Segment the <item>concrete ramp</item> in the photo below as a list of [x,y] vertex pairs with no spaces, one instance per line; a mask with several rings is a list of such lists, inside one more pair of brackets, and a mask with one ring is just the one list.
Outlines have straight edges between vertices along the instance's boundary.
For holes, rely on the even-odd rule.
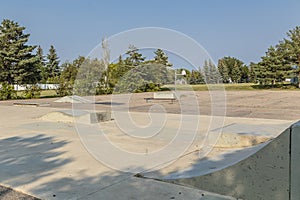
[[75,95],[71,96],[66,96],[59,99],[53,102],[66,103],[93,103],[95,102],[88,99]]
[[[216,159],[216,157],[208,157],[197,161],[188,169],[175,173],[170,173],[166,175],[159,174],[158,172],[154,173],[143,174],[145,177],[157,179],[168,182],[191,187],[201,189],[208,191],[241,199],[251,200],[255,199],[272,200],[296,200],[300,199],[300,172],[299,168],[300,162],[300,123],[298,122],[285,130],[277,138],[253,146],[237,149],[231,149],[224,152]],[[243,160],[233,159],[233,158],[244,158]]]

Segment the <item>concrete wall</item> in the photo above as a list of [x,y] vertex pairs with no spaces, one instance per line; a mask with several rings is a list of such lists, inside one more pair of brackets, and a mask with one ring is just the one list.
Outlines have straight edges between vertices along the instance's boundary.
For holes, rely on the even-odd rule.
[[271,142],[257,153],[234,165],[214,173],[198,177],[184,179],[168,180],[170,182],[194,187],[208,191],[220,194],[248,200],[298,200],[300,199],[300,146],[300,123],[298,123],[286,130],[278,137]]
[[290,173],[291,181],[291,200],[299,200],[300,198],[300,121],[292,126],[291,143],[291,175]]

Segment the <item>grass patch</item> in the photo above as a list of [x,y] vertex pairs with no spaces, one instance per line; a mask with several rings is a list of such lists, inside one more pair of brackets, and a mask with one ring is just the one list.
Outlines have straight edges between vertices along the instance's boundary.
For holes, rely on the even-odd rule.
[[[227,91],[238,91],[245,90],[243,91],[254,90],[299,90],[299,88],[295,85],[287,84],[269,85],[262,85],[251,83],[240,83],[238,84],[209,84],[189,85],[176,85],[176,89],[179,90],[188,90],[201,91],[216,90],[220,90],[224,89]],[[174,85],[164,85],[161,89],[161,91],[174,90]]]
[[57,97],[58,96],[55,90],[42,90],[41,93],[40,98],[46,98]]
[[[254,90],[257,88],[253,87],[256,84],[248,83],[242,83],[240,84],[208,84],[190,85],[176,85],[176,89],[179,90],[191,90],[191,89],[195,91],[206,91],[214,89],[224,89],[229,91],[232,90]],[[162,87],[162,91],[170,90],[174,90],[174,85],[166,85]]]
[[[40,97],[38,98],[51,98],[58,97],[58,96],[55,90],[41,90]],[[25,98],[24,91],[17,91],[17,95],[18,99],[22,99]]]
[[300,89],[296,86],[298,85],[290,84],[276,84],[274,85],[254,85],[253,88],[257,89],[261,89],[276,90],[295,90]]

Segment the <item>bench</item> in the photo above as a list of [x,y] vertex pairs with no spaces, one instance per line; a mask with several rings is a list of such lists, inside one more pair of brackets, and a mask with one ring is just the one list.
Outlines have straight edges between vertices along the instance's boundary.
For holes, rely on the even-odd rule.
[[153,100],[167,100],[172,102],[173,103],[177,100],[174,94],[175,93],[165,92],[156,92],[158,93],[153,93],[153,97],[147,98],[143,98],[147,101],[145,102],[151,102]]

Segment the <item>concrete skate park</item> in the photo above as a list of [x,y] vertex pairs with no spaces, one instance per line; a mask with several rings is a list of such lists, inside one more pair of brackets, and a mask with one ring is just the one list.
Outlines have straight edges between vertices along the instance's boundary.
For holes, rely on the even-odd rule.
[[[0,103],[1,120],[0,157],[0,185],[43,199],[213,199],[299,199],[300,173],[298,168],[300,152],[299,145],[300,130],[298,121],[300,108],[292,104],[300,94],[292,91],[293,98],[287,96],[292,93],[285,93],[271,92],[227,92],[226,117],[212,115],[210,98],[207,92],[196,93],[200,112],[195,114],[195,109],[187,105],[185,114],[180,111],[181,103],[187,101],[183,98],[176,102],[164,101],[154,101],[146,102],[144,98],[151,97],[152,93],[133,94],[125,107],[121,96],[96,96],[93,101],[86,98],[62,98],[5,101]],[[135,128],[129,125],[132,121]]]

